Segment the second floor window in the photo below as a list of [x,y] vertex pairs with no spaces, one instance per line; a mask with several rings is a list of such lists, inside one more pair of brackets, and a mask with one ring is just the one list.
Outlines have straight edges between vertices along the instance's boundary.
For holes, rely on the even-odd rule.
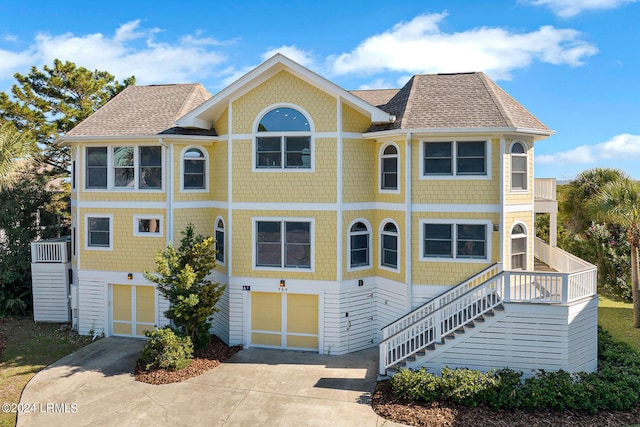
[[256,226],[256,266],[261,267],[286,268],[296,268],[311,269],[311,223],[306,221],[257,221]]
[[162,148],[158,146],[124,146],[120,147],[86,147],[86,161],[85,188],[90,189],[162,189]]
[[389,145],[383,149],[380,166],[381,170],[381,179],[380,190],[398,190],[398,151],[396,147],[392,145]]
[[527,154],[524,146],[521,142],[517,142],[512,145],[511,150],[511,190],[527,190]]
[[258,125],[256,136],[256,169],[311,169],[311,130],[308,119],[300,111],[287,107],[280,107],[272,110],[263,116]]
[[191,148],[183,153],[183,189],[206,189],[206,159],[204,153],[199,149],[195,148]]
[[370,231],[366,224],[362,222],[357,222],[352,225],[349,231],[349,247],[350,259],[349,268],[370,267]]
[[424,142],[423,171],[424,176],[487,176],[487,141],[445,141],[443,142]]

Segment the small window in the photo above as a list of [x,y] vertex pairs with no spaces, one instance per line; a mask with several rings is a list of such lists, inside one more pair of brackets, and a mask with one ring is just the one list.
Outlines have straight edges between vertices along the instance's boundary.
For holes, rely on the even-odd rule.
[[452,224],[427,224],[424,225],[424,257],[439,257],[452,258],[453,256],[452,250],[453,244]]
[[183,156],[183,189],[206,189],[206,159],[204,153],[200,150],[196,148],[191,148],[186,151]]
[[511,269],[516,270],[525,270],[527,266],[527,236],[525,228],[522,225],[518,224],[513,227],[511,234]]
[[311,169],[311,129],[306,116],[297,110],[287,107],[278,107],[265,114],[258,124],[256,132],[256,169]]
[[398,269],[398,230],[394,223],[388,222],[383,227],[381,235],[381,266],[388,267],[394,269]]
[[76,188],[76,181],[77,177],[76,166],[76,160],[72,161],[72,169],[71,173],[72,177],[71,179],[72,183],[72,189],[75,190]]
[[256,266],[261,267],[288,268],[297,268],[311,269],[311,223],[304,221],[257,221],[256,226],[257,235],[256,242]]
[[86,187],[88,189],[107,189],[107,172],[108,164],[107,147],[87,147],[86,156],[86,180],[87,178]]
[[139,236],[156,237],[160,237],[163,235],[162,222],[162,216],[143,216],[135,215],[134,218],[134,235]]
[[111,216],[91,216],[86,218],[87,236],[87,249],[111,249],[112,245],[111,236]]
[[216,259],[219,263],[224,264],[225,254],[225,238],[224,223],[222,219],[218,219],[216,223],[215,230],[215,239]]
[[392,145],[388,145],[382,152],[380,169],[381,167],[381,190],[398,190],[398,152],[396,147]]
[[478,225],[462,224],[457,226],[457,258],[478,258],[482,259],[486,258],[486,225]]
[[511,190],[516,191],[523,190],[527,190],[528,177],[527,174],[527,154],[525,148],[521,142],[515,142],[511,148]]
[[366,267],[370,266],[370,231],[367,226],[367,225],[362,222],[356,222],[350,229],[349,237],[350,241],[350,268]]

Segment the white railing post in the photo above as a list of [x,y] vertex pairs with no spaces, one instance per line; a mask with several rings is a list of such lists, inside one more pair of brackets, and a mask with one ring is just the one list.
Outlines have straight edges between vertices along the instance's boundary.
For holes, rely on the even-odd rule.
[[503,302],[508,303],[511,301],[510,289],[511,287],[511,275],[509,271],[505,271],[500,279],[502,283],[501,284],[502,289],[501,289],[503,296]]
[[569,275],[566,274],[562,276],[562,304],[568,304],[569,298]]
[[379,346],[379,374],[382,375],[386,375],[386,358],[387,350],[386,343],[382,342]]

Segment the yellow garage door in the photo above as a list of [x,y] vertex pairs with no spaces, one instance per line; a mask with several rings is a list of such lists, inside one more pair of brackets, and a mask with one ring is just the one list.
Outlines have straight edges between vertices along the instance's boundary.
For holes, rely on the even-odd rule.
[[143,337],[146,330],[152,330],[155,326],[156,322],[155,309],[155,289],[151,286],[146,286],[124,285],[114,284],[112,287],[112,329],[114,335],[131,336]]
[[255,346],[273,347],[295,349],[318,350],[318,295],[257,292],[251,292],[252,301],[251,308],[251,344]]

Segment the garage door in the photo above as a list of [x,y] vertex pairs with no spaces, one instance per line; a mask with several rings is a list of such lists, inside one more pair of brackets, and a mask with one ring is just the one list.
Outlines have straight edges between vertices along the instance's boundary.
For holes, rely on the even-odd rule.
[[145,330],[153,330],[156,323],[155,308],[155,289],[151,286],[146,286],[124,285],[114,284],[112,287],[112,330],[114,335],[144,337]]
[[256,346],[311,350],[318,350],[318,295],[258,292],[251,292],[251,345]]

